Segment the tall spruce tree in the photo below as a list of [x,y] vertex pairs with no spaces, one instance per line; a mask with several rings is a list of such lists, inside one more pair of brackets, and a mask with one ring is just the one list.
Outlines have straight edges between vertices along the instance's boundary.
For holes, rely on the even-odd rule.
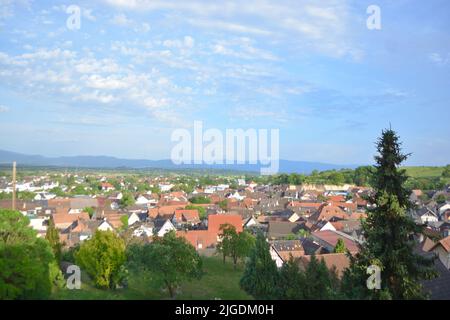
[[246,265],[245,270],[240,282],[241,288],[251,295],[256,299],[276,299],[280,298],[280,293],[278,287],[280,277],[277,268],[275,261],[271,257],[268,244],[262,233],[258,233],[255,246],[250,254],[250,258]]
[[[367,219],[361,223],[365,241],[360,247],[360,251],[355,257],[351,257],[350,268],[345,271],[342,285],[347,297],[361,299],[421,299],[425,298],[420,281],[433,277],[434,273],[432,260],[423,257],[415,252],[416,243],[413,236],[422,231],[407,214],[407,209],[411,207],[408,198],[408,192],[403,185],[407,178],[405,171],[398,167],[409,155],[402,153],[398,135],[391,129],[383,130],[381,138],[377,142],[377,149],[378,153],[375,157],[376,162],[374,176],[374,195],[370,202],[376,206],[369,210]],[[371,265],[378,265],[381,269],[381,290],[368,290],[366,283],[368,278],[367,269]]]
[[45,238],[49,242],[56,259],[56,260],[59,264],[61,262],[62,252],[62,245],[60,242],[59,233],[54,224],[53,220],[51,219],[50,218]]

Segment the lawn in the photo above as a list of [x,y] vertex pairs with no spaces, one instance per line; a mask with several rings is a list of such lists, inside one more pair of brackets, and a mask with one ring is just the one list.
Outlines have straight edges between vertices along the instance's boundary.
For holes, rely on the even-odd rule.
[[419,166],[414,166],[416,167],[404,167],[404,168],[409,176],[416,178],[426,178],[441,177],[444,167]]
[[[234,299],[252,299],[239,287],[239,281],[243,272],[243,266],[239,266],[235,271],[232,264],[228,262],[224,265],[219,257],[203,257],[203,269],[205,273],[200,280],[194,280],[182,284],[180,292],[177,295],[176,299],[197,299],[202,300],[221,299],[225,300]],[[146,277],[139,274],[130,274],[128,288],[115,290],[102,290],[91,286],[88,282],[83,281],[81,290],[71,290],[65,289],[57,291],[53,295],[53,299],[74,300],[129,300],[133,299],[137,300],[152,299],[169,299],[169,295],[159,287],[156,281],[149,276]]]

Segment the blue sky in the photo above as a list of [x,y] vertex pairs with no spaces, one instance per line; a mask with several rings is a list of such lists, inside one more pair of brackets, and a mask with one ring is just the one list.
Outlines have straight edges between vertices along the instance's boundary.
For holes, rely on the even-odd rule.
[[[450,2],[445,0],[415,1],[313,0],[271,1],[256,0],[240,1],[169,1],[147,0],[63,1],[0,1],[0,149],[51,156],[70,155],[110,155],[119,157],[156,159],[169,158],[172,145],[170,135],[173,129],[192,126],[194,120],[203,120],[205,128],[278,128],[280,132],[280,157],[284,159],[349,164],[372,163],[375,141],[382,129],[391,126],[400,133],[406,151],[413,153],[408,165],[441,165],[450,163]],[[367,8],[372,3],[381,8],[381,30],[370,30],[366,28]],[[71,31],[65,24],[69,16],[65,11],[70,4],[81,7],[81,27]]]

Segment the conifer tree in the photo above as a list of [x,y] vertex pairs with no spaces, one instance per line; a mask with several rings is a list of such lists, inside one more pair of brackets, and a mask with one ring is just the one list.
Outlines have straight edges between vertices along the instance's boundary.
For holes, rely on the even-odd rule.
[[339,238],[334,249],[334,253],[345,253],[346,251],[345,243],[344,242],[342,238]]
[[[369,210],[367,219],[361,223],[365,240],[356,256],[351,258],[350,268],[345,271],[342,285],[347,297],[352,298],[375,299],[420,299],[425,298],[420,281],[432,277],[434,273],[432,260],[423,257],[415,252],[416,243],[413,236],[422,231],[407,214],[407,209],[411,207],[408,198],[408,190],[403,186],[407,178],[405,170],[399,168],[402,162],[410,156],[402,153],[401,144],[397,135],[392,129],[383,130],[381,138],[377,141],[378,155],[375,156],[376,164],[373,178],[374,184],[374,195],[371,200],[375,207]],[[368,278],[367,269],[370,265],[378,265],[381,269],[381,290],[368,290],[366,283]]]
[[271,257],[268,244],[262,233],[258,233],[255,246],[250,254],[250,258],[246,265],[243,276],[240,282],[241,288],[256,299],[277,299],[280,297],[278,288],[279,274],[275,262]]
[[49,221],[49,225],[47,229],[45,238],[49,243],[51,247],[57,262],[60,263],[62,254],[62,245],[60,242],[59,233],[54,224],[53,220],[51,218]]

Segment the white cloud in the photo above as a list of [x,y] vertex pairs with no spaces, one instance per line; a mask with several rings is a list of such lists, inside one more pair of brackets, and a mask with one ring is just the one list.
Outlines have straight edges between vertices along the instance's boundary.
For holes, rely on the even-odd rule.
[[262,29],[258,28],[237,23],[223,21],[211,20],[203,20],[189,19],[188,22],[192,25],[198,27],[211,29],[218,29],[238,33],[242,33],[268,36],[272,34],[272,32]]
[[112,22],[113,24],[121,26],[130,26],[133,22],[132,20],[128,19],[126,15],[121,13],[122,14],[117,14],[113,17]]
[[439,53],[433,53],[429,54],[429,60],[435,64],[441,66],[442,66],[446,65],[450,63],[450,53],[446,55],[448,56],[446,57],[444,56]]
[[8,112],[10,109],[10,108],[4,105],[0,105],[0,113]]
[[116,101],[117,99],[114,95],[110,94],[103,94],[98,90],[97,90],[90,92],[81,94],[74,97],[74,100],[87,101],[99,102],[103,104],[108,104]]
[[86,76],[81,79],[85,82],[87,87],[91,88],[107,90],[111,90],[125,88],[129,86],[131,84],[115,76],[111,76],[103,77],[99,75],[95,74],[87,77]]
[[96,17],[92,14],[92,9],[83,9],[82,12],[83,17],[91,21],[96,21]]

